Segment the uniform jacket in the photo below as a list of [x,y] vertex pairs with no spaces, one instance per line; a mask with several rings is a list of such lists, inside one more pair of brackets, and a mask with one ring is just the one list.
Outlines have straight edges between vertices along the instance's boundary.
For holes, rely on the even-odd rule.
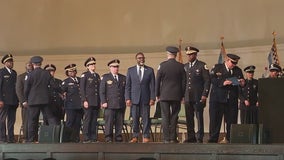
[[62,85],[62,89],[64,93],[65,91],[65,95],[64,108],[67,109],[79,109],[83,108],[81,106],[80,85],[79,87],[80,82],[80,78],[78,77],[76,77],[78,82],[77,82],[73,79],[70,77],[69,77],[64,80],[63,79]]
[[258,80],[254,79],[250,80],[246,79],[245,82],[245,86],[241,88],[240,96],[241,104],[244,103],[245,100],[248,100],[250,103],[250,105],[255,106],[258,101]]
[[100,106],[99,88],[100,86],[100,78],[99,74],[95,73],[93,74],[89,71],[85,72],[81,75],[80,83],[80,87],[81,97],[82,102],[87,101],[89,105],[95,107],[97,110]]
[[186,76],[185,73],[184,66],[183,64],[178,62],[174,59],[170,59],[161,63],[157,72],[156,85],[156,90],[155,88],[156,96],[161,98],[159,99],[162,100],[180,101],[184,97],[185,89]]
[[102,78],[100,85],[100,95],[101,103],[107,103],[108,108],[113,109],[122,109],[126,107],[125,100],[125,90],[126,80],[126,76],[122,75],[123,74],[118,74],[118,82],[115,81],[113,75],[110,73],[103,75]]
[[210,96],[210,101],[224,103],[228,102],[228,100],[232,102],[233,103],[238,103],[239,89],[239,85],[230,85],[224,86],[223,84],[225,80],[232,77],[236,77],[238,79],[243,79],[243,74],[241,69],[237,66],[236,66],[232,69],[233,73],[232,75],[227,70],[225,65],[224,63],[222,64],[217,64],[212,68],[211,73],[210,72],[212,86]]
[[27,101],[29,106],[32,105],[49,104],[49,91],[48,87],[50,83],[51,77],[50,73],[48,71],[41,68],[36,68],[26,76],[25,81],[24,93],[25,97],[25,101]]
[[62,85],[62,80],[58,79],[53,77],[54,78],[51,78],[49,86],[49,91],[50,103],[53,104],[58,105],[56,106],[61,106],[63,105],[63,101],[62,96],[63,93],[61,85]]
[[137,71],[137,65],[134,66],[129,68],[127,72],[126,82],[125,93],[125,99],[127,100],[131,100],[133,104],[138,104],[140,103],[145,104],[149,104],[150,100],[150,99],[155,100],[155,77],[153,68],[149,67],[145,65],[144,68],[144,72],[141,82]]
[[18,98],[16,94],[16,86],[17,74],[15,70],[11,69],[11,74],[5,67],[1,69],[0,70],[0,100],[4,102],[4,106],[5,104],[10,105],[14,105],[18,106]]
[[187,79],[185,95],[185,101],[188,102],[198,102],[201,100],[201,96],[206,96],[207,98],[210,90],[210,84],[211,86],[209,71],[204,62],[198,60],[197,59],[192,67],[189,67],[189,63],[186,63],[184,67],[186,72],[186,79]]
[[28,73],[26,72],[24,73],[23,73],[19,75],[18,74],[16,85],[16,93],[18,97],[20,104],[22,105],[23,102],[25,102],[24,91],[25,78]]

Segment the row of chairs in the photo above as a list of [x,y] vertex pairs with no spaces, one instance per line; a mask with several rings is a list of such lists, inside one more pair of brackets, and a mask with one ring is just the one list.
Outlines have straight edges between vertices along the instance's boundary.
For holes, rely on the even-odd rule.
[[[154,116],[150,117],[151,125],[150,130],[151,138],[153,142],[158,142],[162,140],[162,124],[161,109],[160,104],[161,103],[157,102],[155,108]],[[124,120],[123,128],[123,132],[125,136],[126,141],[128,141],[130,140],[132,135],[133,121],[130,114],[129,118],[128,118]],[[101,131],[104,133],[105,129],[104,113],[104,109],[100,109],[99,115],[98,118],[98,132]],[[185,116],[184,107],[181,107],[181,110],[179,116],[178,124],[178,128],[186,129],[186,123]],[[18,138],[18,142],[22,141],[20,140],[22,136],[23,132],[23,126],[21,126]],[[142,130],[142,124],[140,127],[141,127]]]

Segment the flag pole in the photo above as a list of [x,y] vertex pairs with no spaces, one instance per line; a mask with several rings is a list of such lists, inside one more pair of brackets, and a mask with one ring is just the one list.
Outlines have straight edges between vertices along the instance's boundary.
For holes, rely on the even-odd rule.
[[[224,135],[223,139],[218,143],[224,144],[228,143],[228,140],[226,138],[226,124],[225,119],[223,114],[223,131]],[[222,36],[220,37],[221,43],[221,50],[223,58],[223,60],[226,60],[227,58],[226,52],[224,46],[223,42],[224,38],[224,36]]]
[[182,48],[181,47],[182,41],[181,37],[179,40],[179,48],[178,61],[181,63],[183,63],[182,54]]

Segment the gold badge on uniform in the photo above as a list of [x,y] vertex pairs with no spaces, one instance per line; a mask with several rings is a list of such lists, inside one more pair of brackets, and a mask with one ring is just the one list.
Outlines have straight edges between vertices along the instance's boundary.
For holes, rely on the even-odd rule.
[[216,74],[217,76],[221,76],[223,74],[221,72],[217,72]]
[[113,81],[111,80],[109,80],[108,79],[107,84],[109,84],[109,85],[113,83]]
[[9,78],[11,76],[9,75],[4,75],[4,78]]

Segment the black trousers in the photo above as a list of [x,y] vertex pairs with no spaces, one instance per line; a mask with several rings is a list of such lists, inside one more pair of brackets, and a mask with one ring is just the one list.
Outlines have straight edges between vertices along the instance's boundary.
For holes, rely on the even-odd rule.
[[[113,138],[118,142],[122,142],[123,141],[122,134],[123,125],[124,117],[124,113],[125,109],[114,109],[106,108],[104,112],[105,128],[105,140],[108,141],[113,141]],[[113,127],[115,127],[115,136],[113,137]]]
[[56,119],[52,113],[49,107],[48,108],[48,104],[42,104],[38,105],[30,105],[28,108],[28,142],[38,141],[37,140],[38,134],[39,120],[40,112],[42,112],[43,118],[48,120],[49,125],[59,125],[56,120]]
[[231,124],[235,124],[237,123],[238,113],[238,107],[237,103],[231,103],[234,101],[228,101],[227,103],[213,102],[211,101],[209,104],[209,114],[210,118],[209,131],[209,140],[212,142],[218,142],[222,122],[223,115],[226,123],[226,139],[229,140],[230,140],[230,130]]
[[28,139],[28,108],[26,108],[21,105],[21,114],[22,120],[23,134],[23,138],[26,142]]
[[74,142],[79,142],[80,140],[80,131],[81,127],[82,113],[82,109],[67,109],[65,110],[66,116],[66,126],[73,129],[72,139],[73,138],[75,138],[71,140]]
[[195,133],[195,124],[194,115],[196,116],[197,124],[198,124],[197,137],[198,140],[203,140],[204,134],[204,124],[203,111],[204,111],[203,107],[201,108],[197,108],[196,103],[197,102],[186,102],[185,105],[185,110],[187,126],[187,132],[188,140],[196,140]]
[[85,141],[90,140],[97,140],[97,121],[99,110],[100,109],[93,109],[94,107],[89,106],[89,108],[84,108],[83,125],[83,137]]
[[[14,126],[16,119],[16,112],[17,106],[11,105],[5,105],[1,108],[0,109],[0,141],[2,142],[6,142],[6,141],[10,142],[14,142],[15,141],[14,136]],[[6,132],[8,129],[8,137],[6,137]],[[7,126],[6,124],[7,122]]]
[[181,102],[179,101],[160,101],[161,110],[162,116],[163,137],[165,142],[166,141],[177,140],[177,136],[176,129],[178,118],[179,110],[180,112]]

